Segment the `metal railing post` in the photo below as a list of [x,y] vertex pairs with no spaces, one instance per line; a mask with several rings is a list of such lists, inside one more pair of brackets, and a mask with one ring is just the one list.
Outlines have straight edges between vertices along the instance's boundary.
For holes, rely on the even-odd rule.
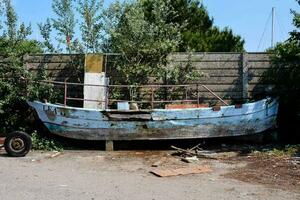
[[106,91],[105,104],[105,108],[108,109],[109,101],[109,86],[106,86]]
[[153,110],[154,106],[154,91],[152,86],[151,88],[151,107]]
[[199,103],[200,105],[199,98],[199,84],[196,85],[196,91],[197,89],[196,93],[197,91],[197,108],[199,108]]
[[67,84],[65,80],[64,85],[64,104],[65,108],[67,105],[67,91],[68,87],[67,89]]
[[185,87],[185,100],[188,100],[188,87]]

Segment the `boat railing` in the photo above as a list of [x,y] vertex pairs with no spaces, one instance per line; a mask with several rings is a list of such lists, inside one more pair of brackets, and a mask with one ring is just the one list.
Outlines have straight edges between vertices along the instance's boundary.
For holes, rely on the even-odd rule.
[[[64,92],[64,101],[63,105],[66,106],[69,100],[78,101],[82,102],[87,101],[96,102],[105,104],[105,108],[109,108],[108,107],[110,103],[122,102],[137,103],[147,103],[151,105],[151,109],[155,108],[155,104],[168,103],[197,103],[198,108],[200,104],[200,87],[204,88],[208,92],[215,97],[225,105],[229,104],[219,96],[205,85],[196,83],[194,84],[170,85],[161,85],[163,84],[157,85],[104,85],[90,84],[78,83],[54,81],[42,80],[44,81],[38,81],[41,83],[57,85],[63,86]],[[68,96],[68,91],[70,86],[95,87],[105,88],[105,96],[106,96],[105,100],[97,100],[81,98],[77,98]],[[109,99],[109,93],[115,88],[128,88],[131,94],[132,89],[145,88],[149,90],[150,100],[137,100],[115,99]],[[185,92],[185,99],[179,100],[156,100],[155,97],[156,90],[160,88],[184,88]],[[188,93],[187,95],[188,88],[194,88],[197,96],[197,100],[188,99]]]

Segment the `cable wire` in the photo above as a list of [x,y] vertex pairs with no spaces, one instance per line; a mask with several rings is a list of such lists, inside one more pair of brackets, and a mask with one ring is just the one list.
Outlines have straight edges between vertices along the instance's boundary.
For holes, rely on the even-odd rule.
[[269,16],[265,25],[264,30],[259,42],[257,49],[258,52],[260,48],[261,47],[262,41],[266,32],[267,28],[268,25],[271,19],[272,13],[271,11],[269,15]]

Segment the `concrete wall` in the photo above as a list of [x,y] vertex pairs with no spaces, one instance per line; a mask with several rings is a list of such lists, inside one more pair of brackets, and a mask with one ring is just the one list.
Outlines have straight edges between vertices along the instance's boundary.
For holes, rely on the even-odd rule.
[[[191,54],[185,53],[174,53],[169,55],[168,59],[170,63],[170,67],[175,66],[184,66],[188,61],[198,70],[204,73],[206,76],[193,81],[205,85],[224,99],[248,99],[260,94],[264,94],[267,87],[266,85],[261,84],[260,80],[263,76],[263,72],[267,70],[270,66],[270,59],[268,54],[264,53],[195,53]],[[29,55],[24,57],[24,63],[33,73],[38,71],[39,68],[45,68],[48,75],[52,80],[63,81],[67,78],[69,82],[83,82],[83,77],[84,55]],[[112,85],[115,81],[115,80],[122,79],[115,70],[115,56],[105,56],[106,71]],[[204,99],[213,99],[214,97],[203,88],[200,95]],[[75,95],[80,96],[81,89],[77,88],[76,90],[70,90],[71,95]]]
[[[226,99],[248,99],[265,92],[267,86],[261,84],[261,79],[264,73],[270,66],[270,58],[268,54],[264,53],[195,53],[191,54],[183,53],[174,53],[169,56],[170,64],[174,66],[177,65],[182,65],[189,62],[197,69],[207,75],[194,81],[195,82],[203,84],[222,97]],[[203,89],[202,96],[209,98],[211,95]]]

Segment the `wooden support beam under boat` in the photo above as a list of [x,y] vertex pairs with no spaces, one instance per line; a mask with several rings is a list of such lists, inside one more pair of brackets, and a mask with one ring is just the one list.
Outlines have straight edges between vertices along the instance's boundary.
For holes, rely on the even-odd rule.
[[105,151],[114,151],[114,142],[111,140],[106,140],[105,143]]

